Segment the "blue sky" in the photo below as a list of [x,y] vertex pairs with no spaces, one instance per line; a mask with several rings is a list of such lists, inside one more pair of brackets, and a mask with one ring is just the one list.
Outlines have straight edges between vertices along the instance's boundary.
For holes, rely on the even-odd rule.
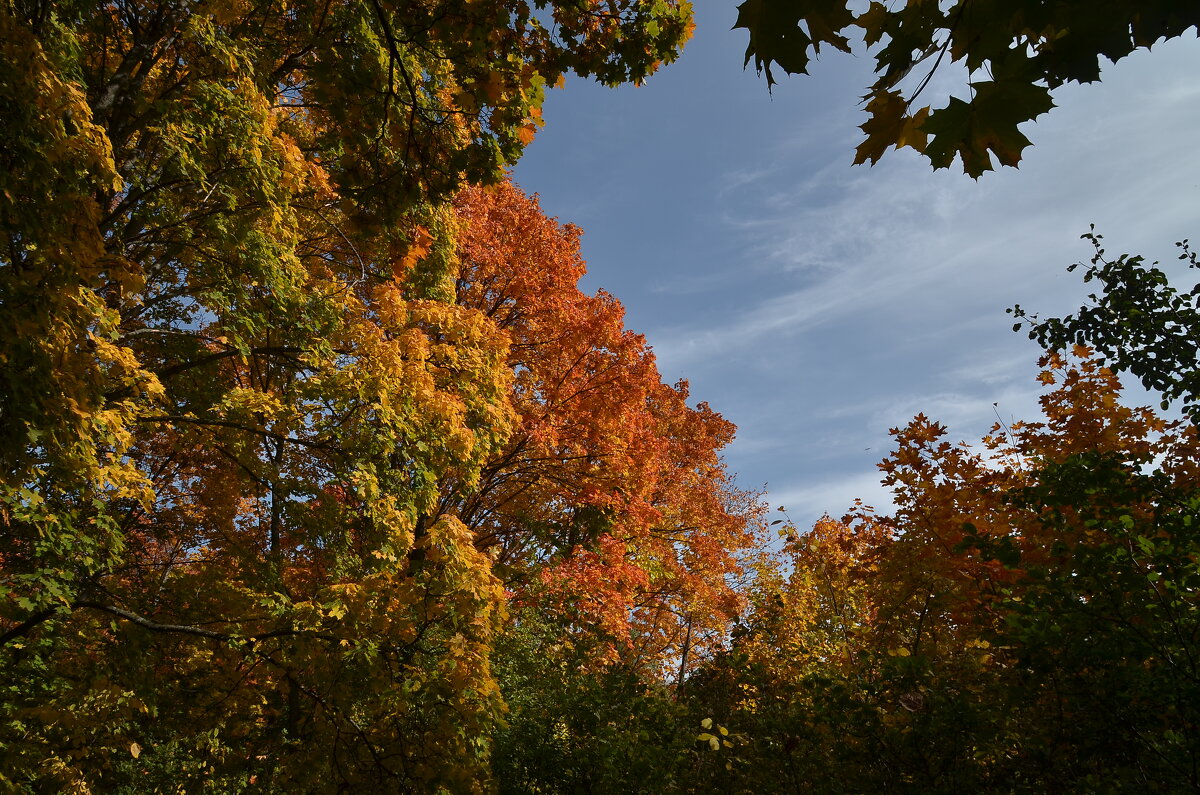
[[[911,151],[890,152],[876,167],[850,166],[864,116],[857,101],[871,81],[869,57],[828,53],[807,76],[784,77],[769,97],[763,79],[741,68],[746,32],[731,31],[736,3],[702,1],[695,36],[681,57],[640,87],[605,88],[577,79],[547,97],[544,128],[513,172],[525,191],[538,193],[546,213],[581,227],[589,270],[584,289],[604,288],[624,302],[628,327],[648,336],[665,379],[689,378],[695,399],[707,401],[740,427],[725,456],[743,487],[768,486],[771,505],[783,505],[800,525],[847,510],[856,496],[885,510],[890,503],[874,465],[889,451],[888,430],[922,412],[949,425],[952,439],[977,440],[1000,415],[1005,421],[1037,415],[1036,346],[1012,328],[1004,309],[1016,303],[1044,315],[1068,313],[1084,301],[1085,287],[1065,266],[1091,256],[1080,236],[1094,222],[1112,254],[1140,253],[1175,270],[1175,240],[1200,237],[1200,42],[1191,37],[1162,44],[1105,69],[1103,83],[1059,89],[1056,110],[1023,128],[1033,141],[1020,169],[989,173],[976,183],[956,168],[936,172]],[[960,89],[962,76],[946,72],[925,91]]]

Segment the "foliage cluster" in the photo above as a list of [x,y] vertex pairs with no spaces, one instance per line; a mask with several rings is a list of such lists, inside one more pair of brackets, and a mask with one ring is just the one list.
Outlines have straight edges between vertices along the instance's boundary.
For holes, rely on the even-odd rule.
[[246,790],[467,791],[487,788],[491,736],[504,711],[491,660],[510,605],[549,612],[598,670],[623,657],[651,671],[687,648],[715,645],[737,601],[727,582],[754,530],[754,501],[733,489],[717,456],[733,428],[707,406],[689,407],[686,384],[663,385],[642,338],[625,331],[615,299],[581,294],[577,233],[553,223],[511,185],[493,185],[538,130],[543,89],[570,72],[611,84],[640,80],[677,53],[690,31],[690,6],[682,0],[358,2],[12,2],[0,5],[0,229],[0,566],[0,779],[7,788],[72,791]]
[[[1053,109],[1052,92],[1067,82],[1087,83],[1100,80],[1102,59],[1115,62],[1136,51],[1200,28],[1200,5],[1170,0],[952,0],[948,2],[858,3],[847,0],[747,0],[740,5],[736,26],[750,34],[745,57],[774,85],[773,65],[790,74],[805,73],[823,45],[849,53],[853,36],[874,50],[876,80],[863,98],[870,118],[860,127],[867,136],[857,149],[855,163],[877,162],[889,148],[911,147],[925,156],[935,168],[948,168],[958,157],[966,174],[977,177],[999,164],[1016,167],[1030,141],[1018,127]],[[966,97],[949,96],[941,108],[916,103],[944,62],[961,65],[966,74]]]
[[879,788],[936,792],[987,791],[1183,791],[1197,787],[1200,628],[1199,571],[1200,445],[1194,425],[1121,406],[1116,378],[1081,346],[1072,355],[1047,354],[1040,379],[1055,388],[1043,397],[1044,421],[996,428],[978,450],[946,441],[946,429],[922,416],[895,432],[896,449],[882,466],[898,500],[895,515],[883,518],[862,510],[840,521],[827,519],[786,545],[790,572],[756,582],[751,615],[726,652],[699,675],[708,708],[756,740],[740,749],[725,785],[731,791],[861,792]]
[[1199,786],[1200,652],[1200,443],[1194,424],[1122,405],[1119,380],[1082,345],[1042,358],[1043,420],[997,427],[977,446],[949,442],[945,427],[921,415],[895,433],[895,450],[881,465],[898,503],[890,517],[861,507],[839,520],[825,517],[806,533],[781,519],[781,552],[753,563],[744,609],[732,626],[729,642],[673,686],[638,680],[620,665],[590,676],[546,624],[528,618],[506,641],[502,679],[513,713],[498,741],[496,763],[505,791],[756,792],[1189,791]]
[[[735,428],[680,383],[664,384],[644,338],[628,330],[614,296],[582,293],[579,230],[559,224],[502,174],[539,129],[542,91],[570,72],[611,84],[642,79],[675,56],[691,29],[684,0],[302,0],[254,5],[237,0],[6,0],[0,8],[0,787],[17,792],[518,792],[1120,790],[1198,789],[1200,450],[1196,427],[1123,406],[1113,369],[1128,370],[1195,415],[1196,291],[1183,296],[1138,258],[1095,259],[1087,275],[1105,286],[1075,317],[1029,321],[1043,345],[1044,421],[996,428],[979,449],[947,443],[944,428],[921,415],[901,430],[883,468],[899,508],[887,518],[861,509],[802,533],[783,518],[779,554],[771,553],[758,495],[737,489],[719,457]],[[750,0],[741,9],[760,63],[802,72],[807,46],[848,44],[839,31],[858,20],[873,41],[890,36],[872,113],[896,115],[895,81],[917,52],[990,65],[1007,113],[1041,107],[1001,77],[1084,80],[1097,35],[1111,58],[1187,27],[1191,17],[1154,4],[1076,42],[1039,2],[1012,12],[1023,48],[977,25],[979,5],[912,3],[892,16],[875,3],[860,17],[832,2],[805,16],[766,0]],[[1021,148],[976,129],[968,145],[937,143],[938,114],[876,133],[862,160],[915,138],[938,165],[955,146],[971,171]]]
[[[1084,274],[1084,282],[1098,281],[1102,290],[1088,296],[1090,304],[1063,318],[1038,319],[1017,306],[1008,311],[1020,320],[1029,323],[1029,337],[1048,349],[1063,350],[1073,344],[1092,345],[1101,364],[1110,364],[1114,369],[1133,373],[1147,390],[1161,394],[1163,410],[1176,400],[1193,422],[1200,425],[1200,371],[1195,366],[1200,357],[1200,284],[1181,294],[1156,262],[1147,265],[1143,257],[1124,255],[1109,261],[1102,246],[1102,237],[1093,230],[1083,237],[1091,242],[1095,252]],[[1177,258],[1192,268],[1200,268],[1196,253],[1185,240],[1176,244],[1181,251]],[[1016,323],[1013,331],[1021,330],[1022,322]]]

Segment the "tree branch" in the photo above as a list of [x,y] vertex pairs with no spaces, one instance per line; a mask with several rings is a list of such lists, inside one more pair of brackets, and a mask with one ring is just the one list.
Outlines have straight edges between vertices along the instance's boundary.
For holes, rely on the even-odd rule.
[[0,646],[3,646],[12,640],[22,637],[27,634],[39,625],[54,616],[62,608],[48,608],[34,614],[23,622],[3,634],[0,638]]

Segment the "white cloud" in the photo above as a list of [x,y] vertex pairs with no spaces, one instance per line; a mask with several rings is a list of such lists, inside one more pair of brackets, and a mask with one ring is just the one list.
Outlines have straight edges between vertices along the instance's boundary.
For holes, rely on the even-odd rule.
[[883,474],[877,472],[863,472],[819,480],[809,479],[802,483],[786,484],[776,487],[768,486],[767,503],[773,508],[782,505],[799,529],[807,529],[825,514],[838,519],[854,507],[856,499],[861,499],[864,505],[872,507],[879,515],[888,515],[894,508],[891,492],[879,483]]

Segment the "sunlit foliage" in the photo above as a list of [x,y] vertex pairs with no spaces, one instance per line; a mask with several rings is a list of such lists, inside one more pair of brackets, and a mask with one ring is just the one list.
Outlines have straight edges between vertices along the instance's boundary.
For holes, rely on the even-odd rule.
[[464,183],[496,180],[538,130],[543,89],[570,71],[606,82],[639,81],[678,52],[691,24],[687,2],[326,2],[255,5],[237,2],[14,2],[0,6],[0,226],[4,235],[0,264],[0,644],[0,780],[11,787],[61,791],[212,789],[389,791],[486,788],[489,739],[502,705],[489,663],[507,599],[484,542],[445,502],[466,500],[517,429],[509,331],[475,307],[456,303],[461,223],[448,202]]

